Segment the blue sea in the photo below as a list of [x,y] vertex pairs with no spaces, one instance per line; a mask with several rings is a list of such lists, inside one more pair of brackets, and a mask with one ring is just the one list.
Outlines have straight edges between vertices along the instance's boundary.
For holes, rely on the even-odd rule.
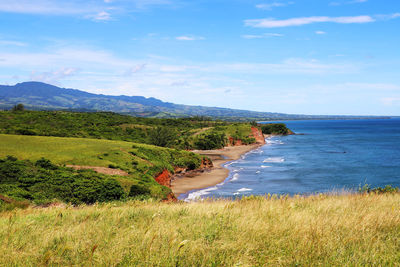
[[282,194],[309,194],[323,192],[346,190],[357,190],[360,185],[368,184],[372,187],[389,185],[400,187],[400,119],[394,119],[378,120],[373,119],[369,120],[323,120],[301,121],[285,121],[286,125],[297,134],[295,135],[269,138],[266,145],[243,156],[239,160],[227,163],[226,168],[230,169],[230,176],[222,183],[216,186],[192,192],[186,195],[186,199],[207,198],[234,198],[249,195]]

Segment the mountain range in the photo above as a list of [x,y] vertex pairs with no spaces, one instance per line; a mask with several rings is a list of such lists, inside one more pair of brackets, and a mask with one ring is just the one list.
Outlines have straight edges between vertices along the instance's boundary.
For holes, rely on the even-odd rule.
[[8,109],[17,104],[22,103],[26,108],[36,110],[65,110],[88,111],[106,111],[145,117],[175,117],[198,116],[205,116],[223,119],[244,120],[252,119],[257,120],[278,120],[301,119],[312,119],[361,118],[357,116],[329,116],[301,115],[266,112],[261,112],[215,107],[195,106],[176,104],[165,102],[155,98],[146,98],[142,96],[115,96],[89,93],[82,90],[62,88],[52,85],[40,82],[23,82],[12,86],[8,85],[0,85],[0,108],[4,109]]

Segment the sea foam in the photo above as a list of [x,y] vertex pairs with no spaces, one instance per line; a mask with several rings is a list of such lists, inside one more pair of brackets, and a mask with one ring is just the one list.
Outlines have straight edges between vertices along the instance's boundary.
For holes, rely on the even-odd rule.
[[240,192],[251,191],[254,189],[246,188],[242,188],[236,191]]
[[267,163],[277,163],[284,162],[285,160],[284,158],[280,157],[268,157],[270,158],[267,158],[262,162]]
[[239,174],[235,173],[232,178],[231,181],[235,181],[238,180],[239,176]]
[[187,198],[184,200],[188,202],[197,200],[201,200],[202,198],[202,196],[210,194],[213,191],[217,190],[218,188],[218,187],[216,186],[208,188],[193,192],[188,194]]

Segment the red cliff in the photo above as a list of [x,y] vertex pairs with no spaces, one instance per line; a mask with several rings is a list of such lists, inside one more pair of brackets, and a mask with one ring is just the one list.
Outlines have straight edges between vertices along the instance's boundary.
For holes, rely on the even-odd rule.
[[[175,176],[180,175],[188,175],[189,173],[202,172],[207,169],[209,169],[213,167],[213,163],[212,162],[209,158],[205,157],[204,157],[199,168],[195,170],[190,170],[186,168],[178,167],[175,168],[174,173],[175,171]],[[171,188],[171,183],[173,176],[166,168],[162,172],[155,176],[155,180],[161,185]],[[178,201],[172,192],[162,201],[169,202],[173,202]]]
[[156,176],[155,179],[159,184],[170,188],[171,186],[171,176],[170,172],[166,169],[165,170]]
[[266,143],[265,140],[264,136],[262,132],[259,128],[255,127],[252,127],[251,129],[253,137],[255,138],[257,143],[261,144],[265,144]]

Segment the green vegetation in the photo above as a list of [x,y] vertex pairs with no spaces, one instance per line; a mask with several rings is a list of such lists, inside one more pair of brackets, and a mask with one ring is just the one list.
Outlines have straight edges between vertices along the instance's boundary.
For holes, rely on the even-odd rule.
[[23,104],[16,104],[18,105],[14,105],[12,109],[10,110],[14,112],[20,111],[24,111],[25,109]]
[[60,166],[69,165],[107,167],[112,166],[127,172],[128,176],[112,176],[112,178],[118,181],[127,193],[133,185],[138,185],[148,189],[152,198],[163,199],[172,191],[168,188],[160,185],[153,178],[166,169],[174,174],[174,167],[181,167],[189,169],[194,169],[200,166],[202,161],[203,157],[193,153],[186,151],[158,147],[150,145],[118,141],[77,138],[46,137],[38,136],[7,135],[0,135],[0,157],[5,157],[10,154],[21,160],[28,160],[35,161],[39,160],[43,157],[51,160],[53,164]]
[[224,133],[212,132],[204,134],[203,134],[197,138],[196,139],[195,143],[194,143],[196,148],[203,150],[219,149],[224,147],[227,143],[227,139]]
[[40,209],[31,208],[0,213],[0,266],[7,266],[177,266],[397,266],[400,261],[400,214],[398,210],[400,199],[400,194],[372,194],[319,195],[308,197],[278,198],[248,197],[238,201],[223,200],[212,202],[166,204],[150,201],[131,201],[122,203],[116,202],[75,208],[71,207],[55,207]]
[[13,157],[9,156],[4,159],[0,159],[0,194],[9,196],[16,200],[27,200],[32,201],[38,204],[48,203],[56,201],[62,201],[67,203],[78,204],[84,203],[90,204],[121,199],[124,195],[124,191],[121,186],[116,180],[89,170],[75,171],[70,168],[60,167],[53,164],[48,160],[43,158],[38,160],[34,163],[27,160],[23,161],[18,160]]
[[16,134],[46,136],[67,137],[75,137],[127,141],[151,144],[149,133],[157,127],[169,127],[174,129],[179,132],[172,141],[171,145],[174,145],[177,138],[189,131],[227,123],[221,122],[205,121],[201,118],[185,119],[155,119],[134,117],[130,116],[107,112],[80,112],[46,111],[26,111],[20,112],[0,111],[0,133],[9,134]]
[[240,140],[242,144],[251,144],[257,142],[253,137],[249,137],[252,135],[251,129],[252,125],[249,123],[232,123],[228,125],[222,125],[216,126],[206,130],[194,138],[194,148],[203,150],[216,149],[222,148],[229,143],[233,145]]
[[[173,119],[140,118],[106,112],[88,113],[57,111],[25,111],[22,105],[16,105],[13,111],[0,111],[0,158],[10,155],[20,160],[35,162],[43,158],[50,159],[52,163],[59,168],[69,165],[75,168],[95,168],[105,174],[98,176],[93,176],[93,181],[100,181],[98,187],[102,186],[101,177],[117,181],[124,190],[124,194],[133,197],[149,197],[159,199],[164,199],[171,193],[170,189],[157,183],[154,178],[166,169],[171,173],[178,167],[190,170],[200,167],[203,157],[184,150],[195,149],[220,149],[228,144],[233,145],[239,142],[243,144],[250,144],[256,141],[252,136],[252,127],[258,127],[256,123],[230,123],[219,121],[213,121],[207,117],[200,117]],[[33,191],[36,187],[29,189],[30,196],[25,192],[18,195],[13,191],[25,186],[15,183],[14,189],[2,191],[5,195],[36,202],[47,201],[53,198],[73,203],[105,201],[106,198],[90,199],[70,197],[51,193],[42,194],[43,199],[39,199],[40,191]],[[63,169],[57,169],[57,174],[49,173],[49,182],[61,172],[69,172]],[[85,179],[94,172],[88,171],[81,171],[80,176],[87,175]],[[75,183],[72,179],[66,183]],[[33,172],[31,179],[36,179]],[[108,169],[119,170],[114,172]]]
[[150,143],[154,145],[164,147],[173,146],[177,138],[177,133],[173,128],[167,127],[163,127],[157,126],[149,131],[148,135],[150,140]]
[[364,185],[359,187],[358,191],[361,193],[374,193],[378,194],[393,193],[399,193],[400,191],[400,189],[396,187],[394,187],[390,185],[386,185],[386,186],[382,188],[382,187],[371,188],[371,186],[367,184]]
[[[73,137],[126,141],[138,143],[151,144],[159,146],[181,149],[202,149],[210,139],[216,141],[206,145],[210,149],[223,147],[229,138],[236,140],[241,140],[245,144],[255,143],[255,140],[250,137],[251,131],[251,123],[230,123],[219,121],[213,121],[209,118],[205,117],[199,117],[175,119],[163,119],[134,117],[107,112],[91,112],[85,113],[58,111],[21,111],[17,112],[5,111],[0,111],[0,133],[10,134],[40,136]],[[220,142],[210,135],[219,135]]]
[[273,124],[264,124],[261,126],[263,134],[267,134],[282,135],[287,135],[292,133],[286,126],[284,123],[277,123]]

